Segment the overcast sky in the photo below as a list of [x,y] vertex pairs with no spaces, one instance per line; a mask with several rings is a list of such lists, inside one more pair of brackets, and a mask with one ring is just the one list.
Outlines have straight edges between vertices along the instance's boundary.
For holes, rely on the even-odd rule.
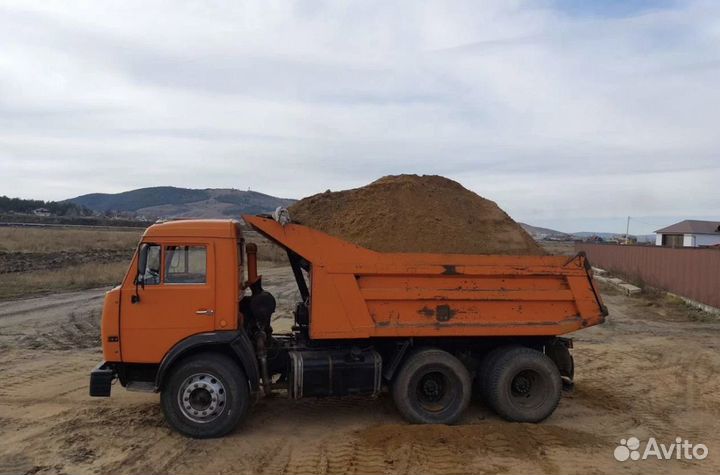
[[624,231],[626,215],[633,216],[630,232],[643,233],[684,218],[720,219],[720,2],[640,1],[334,1],[60,2],[0,1],[0,195],[59,200],[90,192],[117,192],[146,186],[169,185],[198,188],[231,187],[296,198],[322,191],[358,187],[388,173],[442,174],[497,202],[517,220],[564,230]]

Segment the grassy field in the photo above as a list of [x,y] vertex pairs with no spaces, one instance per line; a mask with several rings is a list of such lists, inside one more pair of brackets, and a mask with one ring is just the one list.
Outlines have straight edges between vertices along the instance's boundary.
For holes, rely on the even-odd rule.
[[0,274],[0,300],[16,299],[36,295],[65,291],[95,288],[120,284],[128,268],[129,262],[110,262],[75,265],[55,270],[41,270],[28,272]]
[[[142,230],[128,230],[104,228],[52,228],[2,227],[0,231],[0,300],[14,299],[49,293],[109,286],[120,283],[127,269],[131,255],[139,240]],[[22,263],[18,272],[18,266],[3,266],[11,261]],[[2,268],[14,270],[2,272]]]
[[547,252],[552,255],[564,255],[571,256],[576,254],[574,247],[574,243],[570,241],[540,241],[539,243],[543,249]]
[[[143,230],[100,228],[54,228],[0,227],[0,300],[16,299],[58,292],[110,286],[120,283],[126,272],[134,249],[137,245]],[[287,262],[285,251],[250,230],[245,236],[246,242],[258,243],[260,261]]]
[[39,252],[68,251],[81,251],[89,249],[131,249],[136,246],[141,235],[144,230],[117,230],[105,228],[94,229],[90,228],[40,228],[18,227],[1,227],[0,232],[0,251]]
[[255,243],[258,248],[258,260],[263,261],[277,263],[288,263],[288,259],[287,254],[284,249],[274,244],[255,231],[249,230],[243,230],[243,236],[246,243]]

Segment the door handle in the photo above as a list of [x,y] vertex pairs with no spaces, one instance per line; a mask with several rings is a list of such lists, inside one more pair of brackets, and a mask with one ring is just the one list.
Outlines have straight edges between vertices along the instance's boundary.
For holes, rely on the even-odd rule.
[[212,316],[214,315],[214,311],[211,309],[208,309],[204,310],[196,310],[195,313],[197,315]]

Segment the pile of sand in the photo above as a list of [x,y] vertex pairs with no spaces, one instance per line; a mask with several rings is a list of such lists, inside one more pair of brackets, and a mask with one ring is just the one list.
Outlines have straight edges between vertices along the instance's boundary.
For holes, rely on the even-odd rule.
[[361,188],[335,192],[329,191],[302,199],[288,208],[292,221],[314,228],[376,251],[387,252],[413,252],[524,255],[541,255],[546,254],[526,232],[492,201],[485,199],[466,189],[457,182],[438,176],[397,175],[384,177]]

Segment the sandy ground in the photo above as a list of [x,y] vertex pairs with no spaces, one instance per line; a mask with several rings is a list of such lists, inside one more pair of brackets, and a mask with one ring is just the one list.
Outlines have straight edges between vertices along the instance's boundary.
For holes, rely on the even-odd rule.
[[[88,373],[99,359],[98,319],[103,292],[99,289],[0,304],[0,474],[91,473],[155,474],[248,473],[322,474],[329,473],[642,473],[720,473],[720,436],[716,426],[720,413],[720,323],[692,321],[674,309],[608,291],[604,297],[612,315],[605,325],[574,334],[577,372],[575,392],[565,395],[554,415],[541,425],[506,423],[476,402],[460,425],[451,426],[416,426],[406,424],[395,410],[388,394],[376,399],[312,399],[295,402],[279,397],[258,402],[244,426],[223,439],[200,441],[183,438],[164,425],[157,394],[131,393],[116,385],[111,399],[88,398]],[[620,439],[632,436],[671,444],[677,436],[709,447],[709,456],[703,461],[615,461],[612,454]],[[287,271],[265,269],[267,287],[282,299],[292,299],[294,291]],[[282,308],[275,328],[286,326],[290,305]]]

